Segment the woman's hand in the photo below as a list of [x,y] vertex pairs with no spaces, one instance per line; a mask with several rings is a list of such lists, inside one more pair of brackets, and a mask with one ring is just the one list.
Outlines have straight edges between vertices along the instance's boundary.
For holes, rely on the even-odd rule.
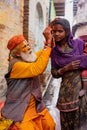
[[73,61],[68,64],[62,68],[61,68],[56,72],[58,76],[61,75],[62,75],[66,72],[71,70],[75,70],[78,69],[78,68],[80,64],[80,60],[75,60],[77,61]]
[[80,60],[75,60],[77,61],[73,61],[65,66],[66,71],[78,69],[78,68],[80,64]]

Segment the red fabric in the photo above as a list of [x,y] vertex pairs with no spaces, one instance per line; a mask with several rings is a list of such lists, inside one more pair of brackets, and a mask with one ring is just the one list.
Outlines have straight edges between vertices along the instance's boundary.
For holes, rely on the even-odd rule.
[[0,112],[3,107],[5,102],[0,102]]
[[81,39],[85,41],[87,41],[87,35],[83,35],[79,37]]
[[25,40],[24,36],[22,35],[19,35],[12,37],[8,42],[7,48],[10,50],[14,49],[15,47]]
[[16,125],[13,125],[9,127],[8,130],[19,130]]
[[82,74],[82,78],[83,78],[87,77],[87,70],[83,70],[81,76]]
[[87,44],[85,44],[84,54],[85,52],[87,55]]

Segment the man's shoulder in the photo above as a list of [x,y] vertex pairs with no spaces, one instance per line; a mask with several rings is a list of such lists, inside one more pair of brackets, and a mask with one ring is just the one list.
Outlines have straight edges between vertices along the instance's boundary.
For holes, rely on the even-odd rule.
[[11,59],[9,63],[9,67],[8,70],[10,71],[15,63],[20,62],[18,61],[22,61],[16,58],[12,58],[14,59]]

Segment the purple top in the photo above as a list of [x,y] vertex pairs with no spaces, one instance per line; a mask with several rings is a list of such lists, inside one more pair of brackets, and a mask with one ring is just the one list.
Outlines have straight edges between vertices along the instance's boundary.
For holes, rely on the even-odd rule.
[[71,34],[70,32],[68,40],[68,44],[71,48],[71,51],[69,52],[62,52],[60,49],[59,45],[57,45],[52,49],[51,58],[51,67],[53,68],[57,68],[58,69],[66,65],[71,62],[76,60],[80,60],[81,61],[80,64],[79,69],[86,69],[87,67],[87,54],[86,56],[83,52],[85,46],[85,42],[79,39],[73,39],[73,38]]

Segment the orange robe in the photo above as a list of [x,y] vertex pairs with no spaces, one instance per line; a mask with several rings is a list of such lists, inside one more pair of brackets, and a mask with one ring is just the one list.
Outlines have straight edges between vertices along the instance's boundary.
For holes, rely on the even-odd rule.
[[[35,103],[35,99],[32,95],[30,101],[29,106],[26,111],[23,119],[21,123],[20,122],[16,122],[16,126],[22,130],[55,130],[55,124],[53,119],[48,111],[48,109],[46,108],[42,111],[38,113],[36,112]],[[10,78],[29,78],[40,75],[45,69],[47,65],[49,58],[51,50],[51,48],[47,47],[49,48],[45,50],[41,50],[41,51],[37,53],[38,59],[37,58],[36,62],[29,63],[23,62],[19,62],[15,63],[12,69],[10,76]]]
[[30,102],[29,106],[26,111],[22,122],[21,123],[17,122],[16,125],[20,130],[55,130],[55,124],[50,114],[47,109],[44,109],[42,112],[38,113],[36,111],[35,104],[35,100],[33,96],[31,96]]

